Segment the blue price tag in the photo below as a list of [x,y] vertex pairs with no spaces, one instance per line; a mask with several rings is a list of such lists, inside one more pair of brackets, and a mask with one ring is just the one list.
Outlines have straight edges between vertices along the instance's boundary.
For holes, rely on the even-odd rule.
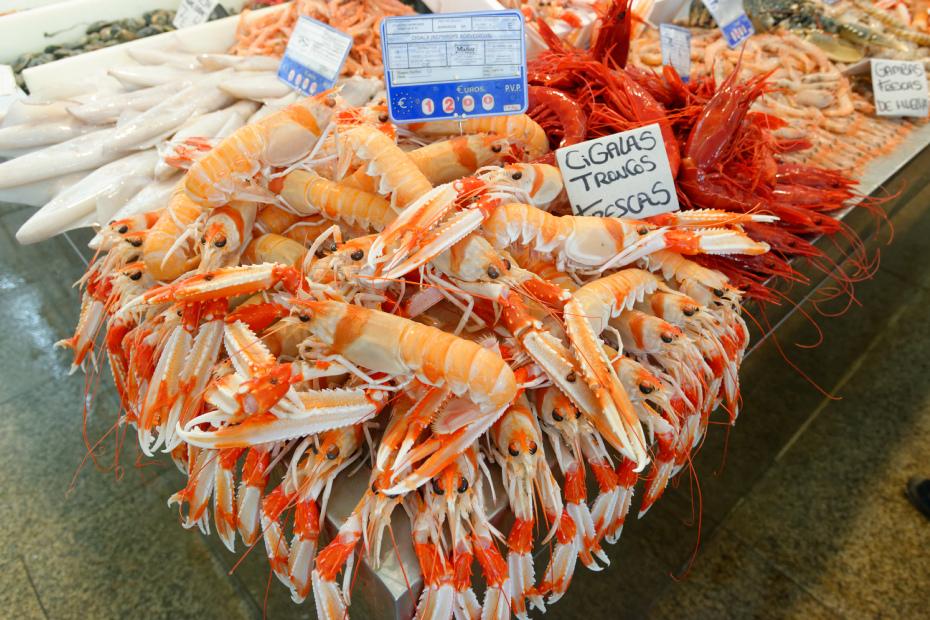
[[729,47],[735,48],[755,33],[752,24],[743,7],[742,0],[701,0],[720,28]]
[[683,82],[688,82],[691,70],[691,43],[692,35],[689,29],[662,22],[659,27],[660,44],[661,48],[663,65],[671,65],[680,76]]
[[390,117],[395,122],[404,123],[523,113],[528,107],[524,18],[521,12],[514,10],[424,15],[385,18],[381,24],[382,48]]
[[302,15],[295,26],[278,69],[277,77],[306,96],[330,89],[338,78],[353,41],[352,37],[326,24]]
[[721,29],[729,47],[734,48],[738,46],[744,41],[754,34],[754,29],[748,16],[744,12],[734,20],[724,25]]

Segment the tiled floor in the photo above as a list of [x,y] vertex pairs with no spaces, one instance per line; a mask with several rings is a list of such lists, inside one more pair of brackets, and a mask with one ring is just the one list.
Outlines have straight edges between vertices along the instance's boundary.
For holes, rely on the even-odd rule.
[[[825,342],[814,350],[793,346],[816,338],[816,331],[798,314],[781,326],[779,341],[792,360],[838,400],[827,399],[784,363],[773,342],[766,343],[747,361],[743,375],[745,403],[735,429],[715,428],[695,462],[702,503],[700,535],[693,512],[698,486],[686,477],[641,521],[631,520],[611,554],[612,567],[596,575],[580,568],[569,594],[550,610],[549,617],[762,618],[779,617],[922,618],[930,614],[930,525],[906,503],[901,490],[908,475],[930,472],[930,327],[930,268],[926,256],[930,231],[930,189],[912,192],[909,206],[896,215],[897,238],[876,278],[858,287],[861,304],[838,319],[821,320]],[[22,209],[0,215],[0,479],[5,500],[0,507],[0,616],[14,618],[261,617],[313,617],[312,605],[293,606],[283,588],[272,582],[259,548],[229,575],[237,560],[212,537],[181,529],[165,499],[183,484],[173,467],[161,462],[140,467],[131,436],[118,454],[114,448],[115,401],[105,380],[87,414],[87,439],[94,442],[105,434],[96,472],[82,438],[82,375],[69,376],[65,353],[51,349],[54,342],[68,334],[77,315],[77,298],[69,286],[84,268],[64,238],[21,249],[11,237],[30,212]]]

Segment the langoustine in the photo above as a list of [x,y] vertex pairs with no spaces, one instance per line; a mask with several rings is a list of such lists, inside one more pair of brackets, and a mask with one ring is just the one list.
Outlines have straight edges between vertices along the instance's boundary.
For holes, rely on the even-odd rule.
[[[607,560],[601,545],[617,541],[641,471],[647,482],[641,513],[654,503],[706,431],[710,413],[722,402],[734,418],[739,396],[737,372],[748,338],[739,312],[741,293],[719,273],[695,265],[686,256],[766,253],[769,246],[746,237],[742,227],[772,218],[707,211],[648,221],[574,217],[545,212],[562,188],[555,168],[518,159],[543,155],[550,148],[529,116],[475,125],[475,139],[448,138],[440,128],[422,131],[417,142],[404,142],[394,127],[325,93],[232,134],[192,165],[161,212],[113,223],[101,235],[104,248],[84,280],[84,313],[75,336],[62,344],[74,349],[76,367],[97,359],[94,342],[100,332],[120,394],[123,421],[136,427],[144,453],[169,452],[189,479],[170,500],[182,510],[184,526],[208,529],[211,518],[226,547],[263,541],[273,571],[299,602],[312,594],[321,617],[343,617],[350,602],[348,587],[337,582],[361,553],[376,563],[383,530],[401,505],[413,516],[414,542],[425,585],[418,612],[424,617],[526,615],[565,594],[577,562],[595,571]],[[356,508],[328,542],[321,532],[328,497],[352,463],[371,458],[370,481]],[[518,518],[503,552],[483,490],[488,466],[505,471],[507,503]],[[557,552],[543,570],[533,569],[533,554],[550,539]],[[469,575],[476,559],[489,587],[479,600]],[[589,501],[583,485],[589,466],[600,492]],[[549,534],[541,542],[533,537],[535,519]],[[296,121],[293,132],[261,132]],[[404,146],[424,143],[430,158]],[[532,488],[545,489],[537,511]],[[598,249],[598,239],[611,239],[609,250]],[[640,329],[630,319],[649,316]]]

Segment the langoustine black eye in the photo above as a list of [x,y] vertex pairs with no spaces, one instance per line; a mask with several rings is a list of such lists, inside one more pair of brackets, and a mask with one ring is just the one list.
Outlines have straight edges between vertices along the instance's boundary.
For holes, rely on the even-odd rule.
[[440,495],[444,495],[444,491],[441,486],[438,480],[434,479],[433,481],[432,479],[432,489],[435,494]]
[[467,480],[463,477],[462,477],[459,485],[457,490],[459,494],[464,493],[469,489],[469,484]]

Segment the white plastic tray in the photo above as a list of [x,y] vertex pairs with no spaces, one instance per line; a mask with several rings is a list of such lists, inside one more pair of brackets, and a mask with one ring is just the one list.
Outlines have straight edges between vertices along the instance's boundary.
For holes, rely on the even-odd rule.
[[[119,82],[107,74],[107,70],[117,67],[137,64],[126,51],[133,49],[154,49],[196,52],[224,52],[234,43],[236,27],[241,16],[235,15],[196,26],[136,40],[27,69],[22,73],[31,94],[38,99],[64,99],[94,90],[101,91],[121,89]],[[250,18],[281,10],[285,4],[250,12]],[[223,5],[242,5],[242,0],[227,1]]]

